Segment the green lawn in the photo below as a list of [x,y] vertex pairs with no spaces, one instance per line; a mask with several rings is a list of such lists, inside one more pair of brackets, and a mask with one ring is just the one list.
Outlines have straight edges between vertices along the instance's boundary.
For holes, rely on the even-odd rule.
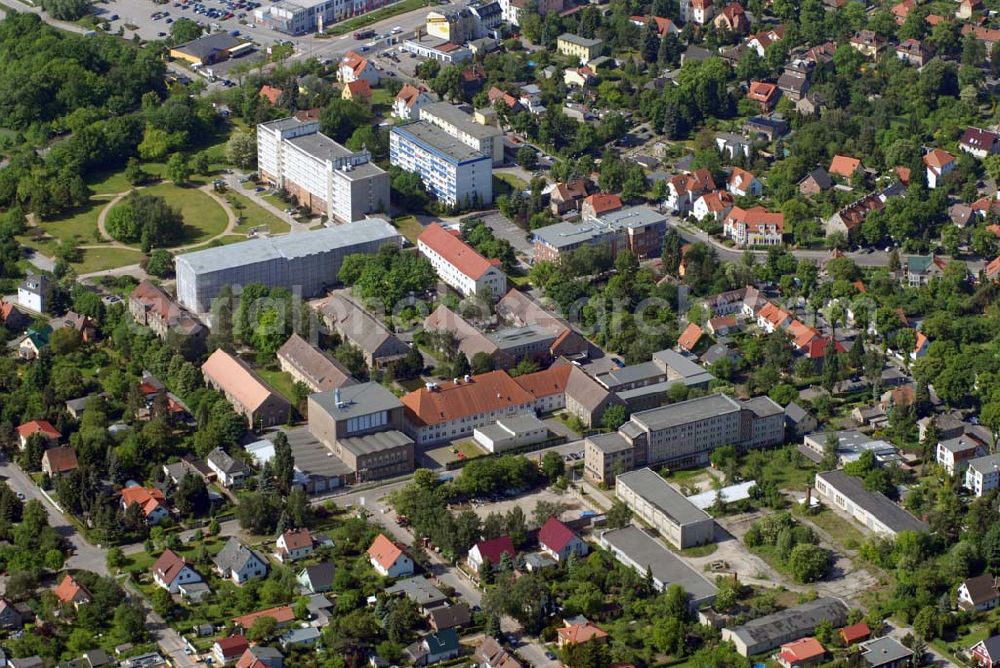
[[486,455],[486,451],[473,441],[464,441],[457,444],[456,447],[459,453],[463,454],[466,459],[473,459]]
[[849,545],[854,549],[865,541],[865,535],[854,523],[842,517],[830,509],[824,509],[816,514],[802,514],[802,521],[812,523],[827,533],[845,547]]
[[427,6],[426,0],[401,0],[403,1],[347,20],[333,26],[327,30],[327,34],[338,36],[365,27],[394,16]]
[[241,221],[239,225],[235,228],[237,232],[247,233],[251,227],[262,228],[267,228],[271,234],[281,234],[286,233],[291,229],[288,222],[279,218],[255,203],[248,197],[231,190],[226,192],[224,196],[237,213]]
[[185,231],[184,245],[203,242],[224,232],[228,223],[226,213],[218,203],[206,194],[194,188],[184,188],[165,182],[143,189],[143,194],[163,197],[169,205],[179,208],[183,216]]
[[393,220],[393,223],[397,228],[409,241],[415,245],[419,236],[423,231],[424,228],[414,216],[401,216]]
[[82,256],[81,262],[73,263],[74,268],[78,274],[90,273],[138,263],[143,259],[144,255],[141,251],[136,250],[109,247],[105,248],[81,249]]
[[283,371],[267,369],[256,369],[257,373],[270,385],[290,402],[294,402],[294,382],[290,375]]
[[524,180],[510,173],[494,173],[494,177],[502,181],[510,186],[515,190],[522,191],[526,189],[528,185]]

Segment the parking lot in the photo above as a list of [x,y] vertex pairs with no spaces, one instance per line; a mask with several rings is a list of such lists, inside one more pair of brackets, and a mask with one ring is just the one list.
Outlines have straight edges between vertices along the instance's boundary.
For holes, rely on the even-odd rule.
[[494,233],[497,237],[508,241],[519,257],[528,260],[533,257],[533,250],[525,231],[514,223],[505,218],[499,211],[490,211],[479,217]]
[[471,509],[483,519],[492,512],[505,514],[516,506],[521,508],[529,519],[539,501],[562,504],[566,510],[563,517],[567,518],[578,517],[580,512],[584,512],[590,509],[582,504],[576,496],[569,493],[560,493],[550,488],[543,488],[524,494],[510,497],[502,495],[498,496],[486,503],[475,501],[467,506],[463,506],[459,509]]

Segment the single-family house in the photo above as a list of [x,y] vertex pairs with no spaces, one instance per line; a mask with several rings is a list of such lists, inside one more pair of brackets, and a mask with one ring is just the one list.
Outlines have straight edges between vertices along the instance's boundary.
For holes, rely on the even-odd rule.
[[556,517],[550,517],[543,525],[539,531],[538,538],[541,549],[558,561],[568,558],[570,554],[575,554],[580,557],[585,556],[589,551],[588,545],[570,528]]
[[59,446],[50,448],[43,453],[41,464],[42,471],[51,477],[57,477],[77,469],[78,465],[77,457],[75,449],[71,446]]
[[330,562],[323,562],[307,566],[300,571],[297,576],[297,583],[311,594],[319,594],[331,591],[335,569],[334,564]]
[[498,567],[505,554],[513,561],[517,554],[510,536],[501,536],[493,539],[480,541],[469,550],[467,557],[469,565],[477,572],[487,564],[494,568]]
[[268,569],[266,560],[236,538],[231,536],[222,549],[213,560],[216,571],[220,577],[229,579],[237,585],[241,585],[250,580],[262,578],[267,575]]
[[177,593],[182,585],[202,582],[202,578],[194,569],[192,564],[186,559],[181,557],[170,549],[166,549],[152,566],[153,581],[159,586],[172,594]]
[[206,459],[207,466],[215,475],[219,483],[226,489],[241,486],[250,476],[252,471],[244,462],[231,456],[222,449],[218,447],[211,451]]
[[371,87],[378,86],[380,76],[378,71],[373,63],[353,50],[349,50],[343,57],[338,72],[338,78],[343,83],[348,83],[360,80],[366,80]]
[[815,665],[822,662],[826,655],[826,650],[815,637],[805,637],[781,645],[776,657],[777,663],[784,668],[803,668],[807,666]]
[[154,525],[165,519],[169,518],[170,514],[165,497],[162,491],[155,487],[148,488],[139,486],[124,487],[120,492],[122,509],[127,511],[132,504],[136,504],[142,512],[147,524]]
[[988,638],[981,640],[970,648],[968,652],[970,659],[981,668],[992,668],[996,665],[1000,664],[1000,635],[995,635]]
[[286,562],[296,561],[307,556],[313,552],[313,539],[308,529],[302,528],[303,529],[290,530],[286,531],[280,535],[276,541],[276,555],[279,561]]
[[368,553],[372,567],[382,576],[394,578],[414,574],[414,565],[412,559],[404,552],[403,548],[380,533],[369,548]]
[[212,645],[211,652],[213,660],[217,665],[230,665],[236,663],[250,645],[246,637],[243,635],[236,634],[231,636],[220,638]]
[[28,439],[37,434],[41,436],[47,443],[46,447],[51,447],[57,444],[61,438],[61,434],[51,423],[46,420],[32,420],[23,424],[19,425],[16,429],[18,436],[20,449],[23,450],[27,445]]
[[64,605],[71,605],[76,608],[91,602],[92,596],[85,586],[80,583],[70,574],[66,573],[63,578],[53,592],[57,600]]
[[758,196],[762,194],[762,183],[750,172],[738,167],[734,167],[729,177],[727,184],[727,190],[735,196],[739,197],[754,196]]
[[561,627],[557,628],[557,643],[559,647],[563,647],[588,643],[593,641],[598,642],[607,641],[609,634],[588,620],[581,623],[568,623]]
[[957,588],[957,602],[959,607],[965,610],[986,611],[993,609],[1000,603],[1000,593],[996,576],[986,573],[975,577],[966,579]]
[[923,160],[926,170],[926,177],[928,188],[934,189],[938,187],[944,177],[955,169],[957,162],[955,158],[949,153],[940,149],[934,148],[924,155]]
[[405,83],[402,87],[394,99],[392,115],[401,120],[418,120],[420,116],[419,113],[420,108],[434,100],[430,95],[423,87],[419,87],[409,83]]

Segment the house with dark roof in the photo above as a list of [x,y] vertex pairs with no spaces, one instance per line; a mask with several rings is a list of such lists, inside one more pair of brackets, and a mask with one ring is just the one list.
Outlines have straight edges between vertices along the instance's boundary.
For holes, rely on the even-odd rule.
[[971,647],[968,651],[970,658],[981,668],[992,668],[996,665],[1000,664],[1000,635],[995,635],[980,641]]
[[477,572],[487,563],[493,568],[498,567],[505,553],[512,561],[516,559],[517,553],[510,536],[501,536],[496,538],[480,541],[469,550],[467,557],[468,562],[472,569]]
[[486,636],[476,648],[474,655],[475,660],[480,668],[523,668],[521,663],[512,655],[494,638]]
[[889,636],[885,636],[877,639],[870,640],[861,644],[861,656],[868,668],[902,668],[909,665],[914,652],[895,639]]
[[236,668],[284,668],[284,658],[281,652],[277,648],[261,645],[254,645],[245,650],[245,651],[236,664]]
[[1000,601],[1000,591],[996,577],[987,573],[979,576],[967,579],[958,586],[957,595],[958,606],[965,610],[987,611],[996,607]]
[[17,332],[24,329],[29,325],[31,321],[30,317],[18,309],[14,303],[0,300],[0,325],[4,326],[8,331]]
[[294,381],[301,382],[314,392],[328,391],[357,382],[346,367],[342,363],[307,341],[294,332],[276,353],[281,370],[289,374]]
[[438,633],[432,633],[425,636],[403,649],[403,656],[416,666],[424,666],[456,657],[460,654],[460,648],[457,632],[453,628],[444,630]]
[[969,127],[964,132],[958,143],[959,149],[973,155],[978,158],[984,158],[988,155],[993,154],[1000,153],[1000,136],[997,132],[979,129],[980,128]]
[[21,614],[12,601],[6,598],[0,598],[0,629],[5,629],[9,630],[18,629],[23,626],[23,619]]
[[550,517],[539,530],[538,538],[541,549],[558,561],[564,560],[571,554],[575,554],[580,557],[585,556],[589,551],[589,547],[572,529],[555,517]]
[[242,461],[231,456],[218,446],[210,452],[206,460],[209,469],[215,474],[218,481],[221,485],[227,488],[240,486],[252,473],[251,469]]
[[300,571],[297,576],[297,581],[301,587],[312,594],[319,594],[327,592],[332,589],[332,583],[335,572],[335,567],[333,563],[329,562],[322,562],[320,563],[307,566]]
[[392,362],[404,358],[409,351],[409,347],[393,333],[380,321],[353,300],[348,291],[339,291],[318,303],[319,312],[325,324],[342,338],[361,349],[367,365],[372,368],[382,368]]
[[828,172],[822,167],[817,167],[798,183],[800,193],[807,196],[820,194],[833,187],[833,183]]
[[471,616],[468,604],[464,603],[442,606],[430,610],[427,615],[427,620],[430,626],[436,633],[447,629],[456,629],[467,626],[471,623]]
[[213,560],[216,571],[220,577],[229,579],[237,585],[241,585],[250,580],[266,577],[268,570],[268,566],[266,560],[249,547],[244,544],[234,537],[230,537],[222,549]]
[[244,42],[228,32],[223,31],[204,35],[193,40],[178,45],[170,49],[169,54],[171,58],[184,60],[193,65],[198,66],[208,65],[229,59],[230,51]]
[[404,596],[414,602],[420,609],[422,613],[427,614],[432,610],[448,605],[448,597],[427,578],[420,575],[399,580],[391,586],[385,589],[386,594],[392,596]]

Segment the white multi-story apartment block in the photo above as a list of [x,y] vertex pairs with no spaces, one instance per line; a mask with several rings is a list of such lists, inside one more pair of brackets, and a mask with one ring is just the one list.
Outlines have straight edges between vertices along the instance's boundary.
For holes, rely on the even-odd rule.
[[498,127],[477,123],[471,114],[467,113],[460,107],[444,102],[424,104],[419,111],[419,118],[441,129],[446,133],[473,149],[491,158],[493,165],[503,164],[503,133]]
[[970,461],[984,456],[988,449],[985,444],[973,437],[964,434],[960,436],[938,442],[936,450],[936,460],[946,471],[950,475],[962,474]]
[[1000,454],[993,454],[969,460],[965,473],[965,479],[964,486],[976,496],[980,497],[992,490],[997,489],[1000,484]]
[[390,134],[390,163],[420,176],[429,192],[437,199],[450,205],[475,208],[492,202],[492,161],[489,157],[456,139],[441,129],[424,120],[394,127]]
[[496,260],[488,260],[454,234],[434,222],[419,236],[417,245],[419,252],[429,260],[441,280],[464,296],[474,296],[488,289],[495,300],[507,292],[507,284],[506,277]]
[[364,218],[366,214],[388,210],[390,202],[389,175],[371,162],[371,154],[366,150],[353,152],[319,132],[319,121],[303,121],[293,117],[258,125],[258,168],[262,179],[278,188],[282,188],[294,196],[300,204],[340,222],[348,222]]

